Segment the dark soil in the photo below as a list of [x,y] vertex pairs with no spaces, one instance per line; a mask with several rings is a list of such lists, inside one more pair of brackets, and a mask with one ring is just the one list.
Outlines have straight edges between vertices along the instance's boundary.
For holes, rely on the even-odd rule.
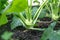
[[11,30],[10,26],[10,22],[11,24],[12,20],[10,20],[14,17],[11,15],[9,16],[8,14],[8,18],[9,22],[8,23],[1,26],[0,29],[0,40],[2,40],[1,36],[5,31],[9,31],[14,33],[11,39],[9,40],[40,40],[41,36],[43,32],[41,31],[31,30],[27,30],[22,26],[20,26],[16,28],[13,30]]
[[45,18],[41,18],[40,21],[51,21],[51,18],[47,17],[43,17]]
[[[51,21],[42,21],[37,24],[39,28],[48,28],[48,26],[51,25],[49,24],[53,22]],[[60,23],[59,20],[54,29],[55,30],[59,30],[60,28]]]
[[18,28],[13,30],[14,34],[12,38],[14,39],[12,40],[17,40],[15,39],[22,40],[40,40],[40,38],[43,32],[42,31],[30,30],[26,30],[22,29],[24,30],[20,29],[19,30],[19,26]]
[[[6,24],[1,26],[3,27],[0,28],[0,35],[2,35],[4,31],[10,31],[14,33],[14,34],[11,39],[12,40],[40,40],[41,37],[43,33],[43,31],[30,30],[26,30],[23,26],[20,26],[16,28],[13,30],[12,31],[10,27],[11,19],[12,19],[10,15],[8,19],[10,21]],[[38,23],[36,24],[38,24],[37,28],[47,28],[50,23],[52,22],[51,19],[48,18],[44,19],[46,18],[40,20],[44,20]],[[60,23],[57,23],[54,29],[55,30],[56,30],[60,29],[59,25],[60,27]],[[0,36],[0,40],[3,40],[1,38]],[[44,22],[45,21],[47,22]]]
[[[10,32],[13,32],[15,34],[12,36],[11,40],[40,40],[41,36],[43,32],[42,31],[36,31],[36,30],[27,30],[24,27],[20,26],[16,28],[13,30],[10,29],[10,27],[8,25],[4,25],[3,27],[0,28],[0,35],[2,35],[4,31],[10,31]],[[2,40],[2,39],[0,39],[0,40]],[[1,37],[0,37],[1,38]]]

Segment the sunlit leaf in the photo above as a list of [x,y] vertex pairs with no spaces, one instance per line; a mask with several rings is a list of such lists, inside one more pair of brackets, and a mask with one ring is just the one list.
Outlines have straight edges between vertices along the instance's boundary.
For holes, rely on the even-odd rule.
[[8,21],[6,15],[1,15],[0,18],[0,26],[7,23]]
[[13,34],[12,32],[5,31],[1,37],[3,38],[1,39],[8,40],[9,40]]
[[20,12],[26,9],[28,5],[27,4],[27,0],[13,0],[12,3],[12,4],[8,10],[6,11],[9,12]]

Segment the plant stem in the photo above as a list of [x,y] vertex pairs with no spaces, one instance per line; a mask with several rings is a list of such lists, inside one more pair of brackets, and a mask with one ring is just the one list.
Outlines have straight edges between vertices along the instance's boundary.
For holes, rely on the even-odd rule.
[[58,20],[59,16],[58,15],[58,11],[59,7],[57,7],[58,3],[54,8],[54,6],[51,2],[50,5],[52,13],[52,19],[54,20]]
[[35,30],[44,31],[45,29],[46,28],[41,29],[43,28],[30,28],[31,30]]
[[19,12],[19,16],[21,20],[20,20],[25,27],[26,25],[25,20],[26,20],[24,16],[20,13]]
[[32,13],[31,15],[32,11],[31,12],[32,4],[32,0],[30,0],[30,7],[28,4],[28,7],[26,11],[26,18],[30,21],[32,18]]
[[50,13],[51,13],[50,9],[47,3],[46,6],[46,7]]
[[35,14],[33,18],[33,24],[35,24],[43,8],[47,2],[47,0],[45,1],[41,4],[39,8]]
[[30,0],[31,2],[30,1],[30,6],[29,11],[30,19],[32,19],[32,9],[31,11],[32,7],[32,0]]
[[8,14],[6,12],[12,3],[13,2],[9,3],[8,7],[7,5],[6,7],[2,12],[3,16],[4,15]]

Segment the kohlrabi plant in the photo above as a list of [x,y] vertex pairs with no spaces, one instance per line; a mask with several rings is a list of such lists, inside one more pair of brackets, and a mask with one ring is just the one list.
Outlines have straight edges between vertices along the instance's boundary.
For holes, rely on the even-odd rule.
[[46,6],[50,13],[52,18],[52,20],[58,20],[59,16],[59,12],[60,0],[48,0],[48,4],[47,2]]
[[[35,23],[37,22],[37,20],[43,8],[48,1],[48,0],[44,0],[43,3],[40,6],[34,15],[34,16],[32,16],[32,10],[31,9],[32,9],[32,0],[30,0],[30,5],[28,5],[28,0],[12,0],[12,2],[11,5],[7,6],[6,10],[7,9],[5,13],[17,13],[18,14],[18,16],[22,24],[23,24],[23,25],[27,29],[41,30],[40,28],[34,28]],[[21,12],[25,10],[26,13],[25,13],[26,17],[24,17],[24,15]],[[43,30],[43,29],[42,29]]]
[[60,33],[59,35],[60,32],[57,33],[57,30],[53,30],[58,20],[59,16],[59,10],[60,0],[48,0],[48,2],[45,7],[47,8],[50,13],[50,17],[52,18],[53,22],[53,24],[52,22],[44,32],[41,38],[41,40],[60,40],[59,37],[60,39]]

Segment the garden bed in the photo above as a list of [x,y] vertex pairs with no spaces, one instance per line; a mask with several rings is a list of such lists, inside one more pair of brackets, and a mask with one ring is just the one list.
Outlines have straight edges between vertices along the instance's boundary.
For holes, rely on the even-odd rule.
[[[41,4],[38,0],[34,0],[34,2],[32,4],[32,0],[30,0],[30,2],[27,0],[10,0],[12,1],[8,0],[3,0],[5,1],[0,0],[0,6],[1,4],[0,9],[0,40],[60,40],[60,9],[59,11],[60,7],[60,0],[56,0],[58,1],[54,0],[53,1],[51,0],[41,0]],[[33,4],[34,3],[38,3],[38,5],[34,5],[33,7]]]
[[[4,31],[8,31],[6,30],[13,32],[14,33],[11,39],[12,40],[40,40],[41,37],[44,31],[32,30],[28,30],[23,27],[24,26],[19,26],[13,30],[11,30],[10,25],[10,24],[12,21],[13,16],[11,14],[8,18],[9,22],[7,24],[3,25],[2,26],[0,29],[0,36]],[[51,18],[47,18],[47,21],[46,18],[44,18],[40,20],[44,20],[36,23],[38,26],[35,27],[40,28],[48,28],[48,25],[53,22],[49,19]],[[59,30],[60,29],[59,25],[60,27],[60,22],[59,20],[54,29],[55,30]],[[1,38],[0,40],[2,40]]]

